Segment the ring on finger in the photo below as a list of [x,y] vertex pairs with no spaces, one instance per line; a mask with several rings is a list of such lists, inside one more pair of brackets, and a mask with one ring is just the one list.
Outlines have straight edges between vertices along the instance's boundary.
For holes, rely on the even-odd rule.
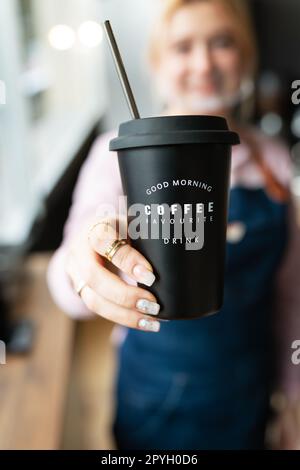
[[104,257],[108,259],[111,262],[114,255],[120,247],[126,245],[127,243],[128,242],[124,239],[116,239],[109,245],[104,254]]

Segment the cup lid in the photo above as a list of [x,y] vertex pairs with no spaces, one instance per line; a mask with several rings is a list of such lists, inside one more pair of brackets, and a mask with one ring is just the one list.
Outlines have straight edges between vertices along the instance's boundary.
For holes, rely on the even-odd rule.
[[131,148],[153,146],[159,146],[177,144],[186,144],[203,143],[235,145],[240,143],[239,135],[235,132],[229,130],[227,122],[225,118],[217,116],[193,115],[183,115],[179,116],[162,116],[131,120],[121,124],[119,128],[119,135],[110,141],[109,150],[114,151]]

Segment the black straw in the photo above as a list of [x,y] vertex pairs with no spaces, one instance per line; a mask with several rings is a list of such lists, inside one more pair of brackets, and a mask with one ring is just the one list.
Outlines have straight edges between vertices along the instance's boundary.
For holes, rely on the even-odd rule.
[[128,78],[118,46],[114,36],[114,34],[109,21],[107,19],[104,23],[104,28],[106,32],[111,51],[117,71],[123,90],[130,111],[133,119],[139,119],[140,117],[138,109],[135,100]]

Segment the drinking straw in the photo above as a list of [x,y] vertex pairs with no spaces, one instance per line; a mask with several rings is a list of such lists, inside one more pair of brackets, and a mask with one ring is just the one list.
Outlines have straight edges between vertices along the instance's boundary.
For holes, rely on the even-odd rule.
[[109,20],[104,21],[104,28],[106,32],[112,55],[116,68],[123,90],[127,103],[133,119],[139,119],[140,117],[138,109],[135,100],[128,78],[118,46],[112,29]]

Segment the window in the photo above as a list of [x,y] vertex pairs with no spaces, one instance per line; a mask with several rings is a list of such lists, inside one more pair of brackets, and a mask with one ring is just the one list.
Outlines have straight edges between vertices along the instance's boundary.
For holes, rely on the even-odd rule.
[[101,3],[95,0],[0,0],[0,80],[5,86],[6,104],[0,104],[0,186],[1,190],[0,209],[0,244],[21,244],[27,235],[44,199],[54,186],[59,177],[68,165],[89,132],[105,111],[106,103],[106,93],[100,8]]

